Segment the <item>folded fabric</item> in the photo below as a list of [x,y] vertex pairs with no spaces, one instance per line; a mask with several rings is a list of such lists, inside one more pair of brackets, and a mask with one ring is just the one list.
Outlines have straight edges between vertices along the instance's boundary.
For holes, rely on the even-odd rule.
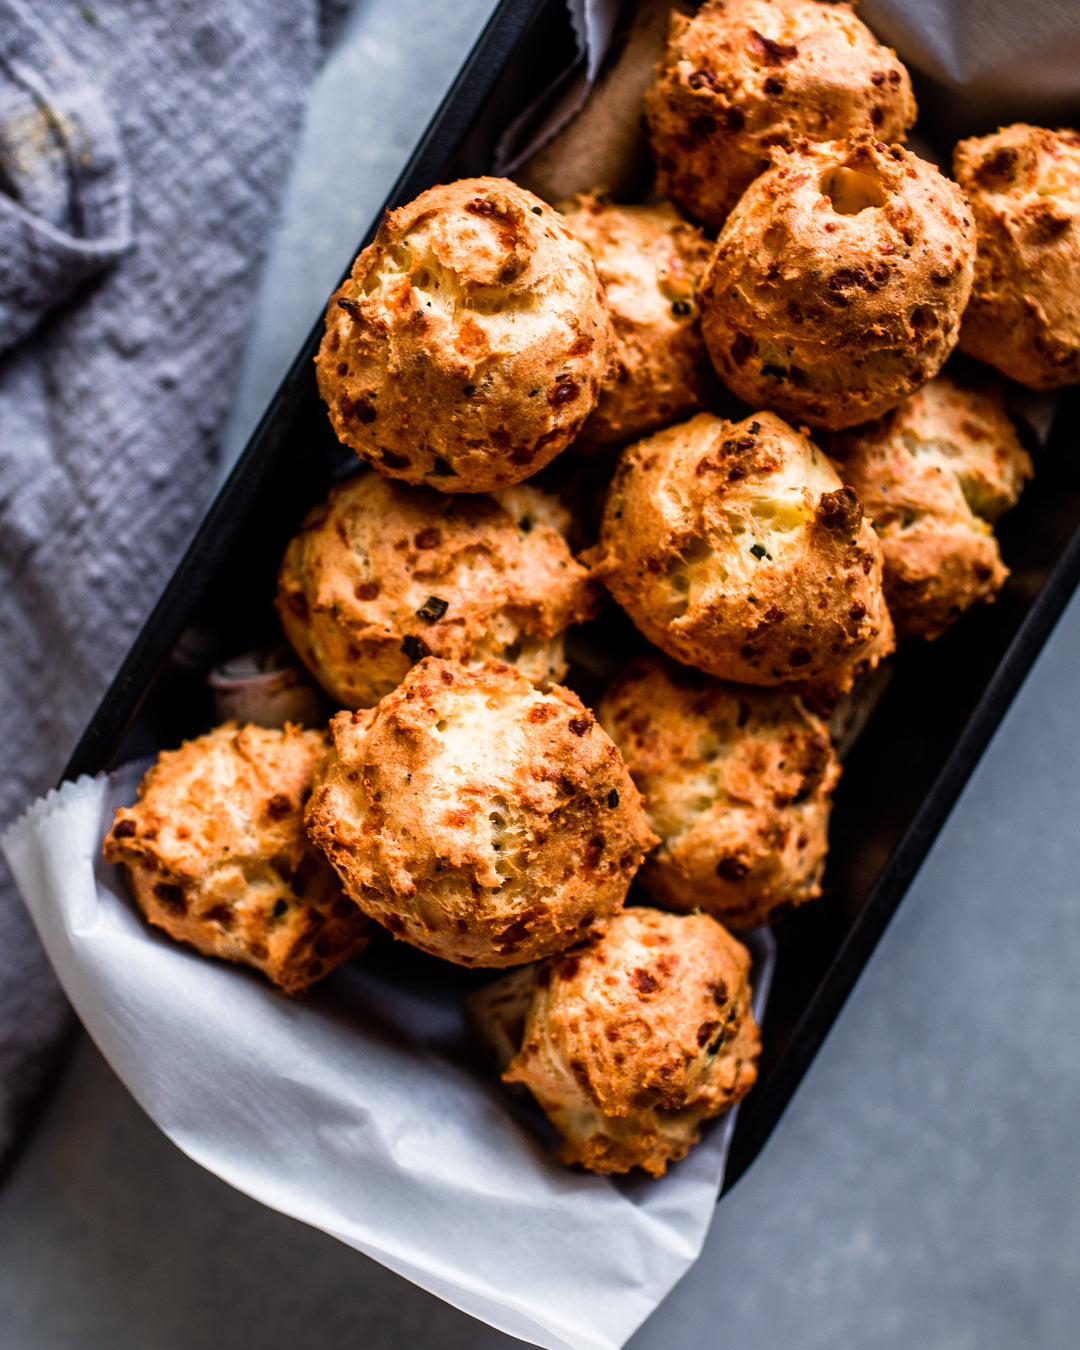
[[[0,824],[56,780],[73,743],[172,569],[204,508],[269,234],[310,79],[343,0],[204,0],[198,5],[134,6],[115,0],[74,5],[65,0],[0,0],[0,719],[5,729]],[[9,878],[0,874],[0,1168],[56,1061],[69,1014]]]
[[119,256],[130,244],[130,208],[126,170],[115,125],[96,88],[86,81],[84,72],[16,0],[0,0],[0,162],[4,175],[4,193],[0,197],[0,349],[6,349],[32,329],[44,313],[69,296],[84,281]]

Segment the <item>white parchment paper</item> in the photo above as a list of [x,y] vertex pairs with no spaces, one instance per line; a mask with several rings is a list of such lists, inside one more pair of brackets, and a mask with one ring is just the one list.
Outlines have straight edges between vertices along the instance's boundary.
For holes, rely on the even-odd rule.
[[[571,1350],[617,1350],[698,1255],[713,1211],[730,1132],[730,1118],[709,1124],[702,1144],[660,1180],[614,1180],[573,1173],[553,1161],[548,1147],[515,1117],[501,1088],[471,1064],[461,1016],[460,989],[431,962],[432,980],[402,981],[382,968],[386,944],[333,974],[301,1001],[282,998],[252,972],[200,957],[147,928],[127,894],[121,871],[103,862],[100,847],[116,806],[132,802],[142,765],[110,777],[82,778],[39,800],[7,833],[1,845],[62,984],[90,1035],[143,1108],[187,1155],[245,1193],[340,1239],[478,1318],[532,1343]],[[758,1012],[771,968],[771,944],[755,941]]]
[[1030,120],[1043,125],[1076,125],[1080,95],[1080,5],[1068,0],[861,0],[856,11],[881,41],[895,47],[902,60],[933,82],[930,88],[936,109],[949,123],[949,133],[984,134],[1003,121]]

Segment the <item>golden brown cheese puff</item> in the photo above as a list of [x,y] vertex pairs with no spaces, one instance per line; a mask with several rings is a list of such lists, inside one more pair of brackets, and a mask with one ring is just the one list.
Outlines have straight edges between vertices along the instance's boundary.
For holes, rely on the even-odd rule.
[[979,235],[972,297],[963,319],[959,347],[1023,384],[1036,389],[1052,389],[1080,382],[1080,135],[1070,130],[1054,131],[1016,123],[991,135],[960,142],[954,152],[954,175],[970,198]]
[[302,817],[316,766],[328,752],[326,733],[288,725],[282,730],[228,722],[172,751],[163,752],[141,781],[136,805],[119,810],[103,847],[107,861],[123,864],[133,893],[148,921],[201,952],[256,967],[285,993],[298,994],[341,962],[360,953],[368,943],[373,925],[343,893],[333,870],[307,840]]
[[991,526],[998,516],[1016,502],[1033,469],[996,390],[966,388],[941,375],[884,418],[835,438],[829,448],[836,454],[841,475],[857,492],[883,544],[885,596],[899,636],[938,637],[965,610],[979,600],[992,601],[1008,576]]
[[769,412],[732,424],[706,412],[633,445],[623,452],[606,499],[599,546],[591,553],[595,571],[642,633],[671,657],[721,678],[759,685],[827,679],[839,694],[861,668],[870,668],[893,648],[893,634],[881,588],[881,546],[854,492],[843,485],[832,464],[810,440]]
[[551,959],[539,969],[521,1050],[502,1077],[528,1087],[563,1138],[556,1157],[599,1173],[626,1172],[636,1165],[658,1177],[698,1140],[701,1122],[728,1109],[747,1094],[755,1081],[760,1039],[750,1005],[749,952],[717,922],[705,914],[675,915],[637,906],[615,915],[603,936],[581,948]]
[[620,907],[633,875],[656,840],[647,827],[639,795],[614,745],[574,694],[558,686],[542,694],[509,665],[490,665],[475,669],[427,657],[372,711],[339,714],[330,722],[335,751],[317,779],[306,817],[310,835],[334,863],[348,892],[363,909],[397,936],[434,955],[465,965],[510,967],[565,948]]
[[596,191],[582,194],[561,205],[566,221],[591,252],[608,296],[614,331],[612,368],[600,391],[597,406],[573,446],[576,451],[593,451],[634,439],[695,412],[704,402],[711,368],[700,330],[696,292],[712,249],[700,230],[684,221],[670,205],[617,207],[606,203]]
[[349,278],[331,299],[317,362],[318,385],[338,437],[383,474],[455,492],[485,491],[525,480],[554,458],[577,434],[593,407],[608,361],[611,331],[606,298],[590,255],[551,207],[506,179],[478,178],[435,187],[385,218],[373,243],[358,256]]
[[961,316],[970,291],[975,250],[975,227],[961,190],[930,165],[897,146],[889,148],[865,134],[845,141],[797,144],[791,151],[776,151],[773,166],[752,184],[726,222],[700,292],[703,332],[716,370],[734,392],[753,406],[766,406],[793,420],[834,431],[879,416],[935,375],[956,344]]
[[803,136],[812,141],[833,141],[865,127],[884,142],[901,141],[917,115],[908,73],[892,51],[880,45],[847,4],[826,4],[813,0],[709,0],[692,18],[673,13],[668,46],[644,103],[657,165],[657,192],[676,201],[695,217],[719,228],[751,181],[767,168],[773,148],[791,148]]
[[618,747],[637,786],[644,794],[648,821],[663,842],[644,864],[639,878],[657,903],[678,910],[704,909],[731,928],[744,929],[771,922],[780,913],[820,895],[832,791],[841,773],[825,725],[793,693],[724,683],[658,657],[644,657],[631,664],[607,691],[596,713]]
[[565,539],[570,517],[555,499],[527,484],[489,495],[447,495],[365,473],[333,488],[327,501],[313,511],[287,549],[279,576],[276,604],[287,636],[312,673],[341,705],[352,708],[370,706],[398,685],[417,659],[429,654],[469,663],[504,659],[540,685],[561,679],[566,669],[563,647],[564,629],[591,616],[595,594],[586,569],[573,558]]

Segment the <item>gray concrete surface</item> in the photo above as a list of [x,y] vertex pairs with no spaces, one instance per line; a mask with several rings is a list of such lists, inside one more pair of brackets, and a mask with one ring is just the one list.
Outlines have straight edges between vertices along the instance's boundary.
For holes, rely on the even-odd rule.
[[[703,1257],[631,1343],[635,1350],[707,1345],[744,1350],[1076,1350],[1080,1332],[1080,599],[1068,610],[783,1120],[751,1171],[718,1208]],[[38,1133],[0,1196],[0,1347],[7,1350],[341,1350],[346,1347],[462,1350],[514,1345],[330,1239],[251,1202],[191,1164],[147,1121],[90,1045],[85,1043]],[[489,6],[474,0],[445,18],[441,7],[370,0],[356,14],[353,37],[383,44],[359,109],[334,123],[348,77],[313,115],[332,137],[353,136],[376,203],[406,149],[444,85]],[[303,255],[320,168],[298,169],[267,292],[291,297],[278,311],[268,301],[247,369],[239,428],[311,319],[305,281],[326,264]],[[401,91],[401,71],[423,69],[422,87]],[[378,127],[394,128],[386,154],[371,150]]]

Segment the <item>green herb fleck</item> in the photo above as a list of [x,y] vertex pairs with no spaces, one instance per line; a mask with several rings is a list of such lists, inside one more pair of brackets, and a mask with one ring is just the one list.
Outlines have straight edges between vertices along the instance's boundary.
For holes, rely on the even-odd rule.
[[684,318],[689,316],[692,312],[693,307],[689,301],[680,299],[672,303],[671,307],[671,311],[674,316],[678,318]]
[[533,520],[527,516],[523,516],[518,522],[518,527],[521,533],[528,534],[533,527]]
[[279,898],[275,903],[271,912],[271,919],[279,919],[285,914],[288,908],[287,902],[283,899]]
[[610,809],[615,809],[619,804],[619,794],[616,789],[612,789],[609,793],[607,799],[607,804]]
[[535,206],[531,209],[533,214],[542,215],[543,208],[539,206]]
[[772,560],[772,555],[768,553],[764,545],[756,543],[750,547],[751,554],[758,560],[765,558]]
[[433,466],[428,472],[429,475],[448,477],[456,476],[455,471],[450,463],[444,457],[436,456],[434,459]]

